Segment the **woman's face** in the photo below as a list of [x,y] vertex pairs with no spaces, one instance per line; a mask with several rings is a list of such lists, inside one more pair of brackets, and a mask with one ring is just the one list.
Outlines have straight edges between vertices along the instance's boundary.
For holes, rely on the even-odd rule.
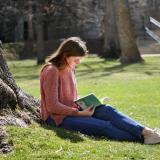
[[66,60],[69,66],[73,69],[74,69],[76,65],[80,64],[81,62],[82,57],[76,56],[71,56],[66,59]]

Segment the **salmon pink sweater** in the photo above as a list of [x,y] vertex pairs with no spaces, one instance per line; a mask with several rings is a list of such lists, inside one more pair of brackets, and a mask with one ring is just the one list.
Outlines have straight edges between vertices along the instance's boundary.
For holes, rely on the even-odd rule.
[[78,111],[78,107],[74,102],[77,98],[77,90],[76,81],[73,70],[71,68],[67,67],[66,68],[62,70],[58,69],[55,65],[51,64],[50,64],[45,67],[41,73],[40,78],[41,99],[41,114],[42,118],[44,121],[50,116],[55,121],[56,125],[60,125],[65,117],[68,116],[76,116]]

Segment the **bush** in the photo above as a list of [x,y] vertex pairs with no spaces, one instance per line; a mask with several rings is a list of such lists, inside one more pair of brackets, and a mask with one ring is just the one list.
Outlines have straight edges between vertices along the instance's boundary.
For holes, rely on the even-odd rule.
[[17,42],[19,43],[7,43],[3,44],[4,50],[5,50],[5,54],[4,57],[8,60],[14,60],[21,59],[34,58],[35,56],[35,54],[34,43],[30,42],[25,42],[27,43],[21,42]]

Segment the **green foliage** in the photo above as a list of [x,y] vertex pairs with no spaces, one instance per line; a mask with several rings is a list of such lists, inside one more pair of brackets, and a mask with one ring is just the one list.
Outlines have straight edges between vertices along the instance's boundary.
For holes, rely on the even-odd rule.
[[[116,61],[105,61],[95,56],[90,56],[83,61],[81,65],[78,66],[76,74],[77,74],[78,88],[81,96],[93,92],[100,98],[107,96],[111,98],[110,104],[114,105],[120,110],[129,115],[143,124],[151,127],[159,127],[160,121],[159,117],[160,113],[160,90],[159,92],[160,84],[160,57],[153,57],[145,58],[145,63],[128,65],[123,65]],[[112,160],[116,159],[121,160],[128,159],[141,160],[139,159],[154,160],[158,160],[160,152],[160,145],[145,145],[137,143],[111,141],[104,138],[97,138],[89,137],[79,133],[75,133],[64,130],[61,128],[53,128],[43,125],[42,126],[35,124],[27,128],[6,127],[11,137],[9,138],[13,141],[15,149],[12,153],[4,156],[0,156],[0,160],[36,160],[34,159],[43,160],[59,159],[68,160]],[[16,61],[8,62],[10,68],[17,82],[23,89],[37,97],[39,97],[39,85],[38,76],[40,67],[36,65],[36,61],[32,60],[25,61]]]
[[4,59],[11,60],[18,60],[19,59],[19,55],[22,51],[23,46],[24,47],[23,43],[7,43],[3,44],[3,45],[5,52],[4,56],[6,58]]
[[36,56],[36,46],[34,42],[18,42],[16,43],[4,43],[3,46],[5,50],[5,52],[4,57],[8,60],[15,60],[28,59],[35,58]]

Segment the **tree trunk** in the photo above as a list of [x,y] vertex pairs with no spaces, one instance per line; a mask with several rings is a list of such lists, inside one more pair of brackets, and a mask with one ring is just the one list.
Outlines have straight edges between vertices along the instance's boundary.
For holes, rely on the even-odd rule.
[[33,16],[32,5],[33,5],[31,1],[29,1],[28,4],[29,9],[27,10],[29,10],[28,17],[28,39],[29,41],[33,41],[34,39],[33,25]]
[[118,36],[116,21],[115,13],[114,2],[113,0],[105,0],[105,9],[104,24],[104,28],[105,32],[104,37],[104,55],[105,57],[118,58],[120,55],[120,48]]
[[37,64],[41,64],[44,63],[45,59],[44,50],[44,42],[43,27],[43,16],[40,9],[40,6],[37,6],[36,21],[36,28],[37,44]]
[[13,109],[17,108],[16,107],[17,102],[15,93],[14,92],[9,86],[0,79],[0,109],[2,109],[8,106],[12,108]]
[[143,61],[143,60],[140,55],[140,53],[137,46],[136,41],[136,39],[134,33],[133,26],[131,23],[130,15],[129,10],[129,5],[127,0],[115,0],[116,8],[117,25],[119,38],[120,43],[121,53],[120,61],[123,63],[134,63]]
[[3,56],[4,52],[1,47],[0,49],[0,134],[3,138],[2,139],[0,135],[0,152],[4,152],[10,151],[10,147],[11,145],[7,143],[8,141],[6,140],[7,136],[4,131],[2,127],[3,126],[8,124],[15,125],[23,127],[25,127],[33,121],[40,122],[39,105],[40,105],[39,100],[36,99],[32,96],[26,93],[19,87],[17,85],[12,75],[9,71],[9,69],[5,60]]
[[36,45],[37,49],[37,64],[41,64],[44,63],[45,59],[44,51],[44,47],[43,32],[43,26],[41,21],[40,24],[39,22],[36,26],[37,36],[37,47]]
[[6,133],[4,129],[0,127],[0,154],[3,153],[7,153],[11,151],[12,149],[12,145],[8,143],[7,133]]
[[17,103],[21,109],[26,108],[33,111],[36,116],[39,116],[39,112],[38,114],[37,110],[39,106],[39,100],[37,100],[32,96],[26,93],[22,90],[20,89],[22,88],[18,87],[15,81],[12,76],[12,75],[9,71],[9,69],[5,60],[3,57],[3,53],[4,53],[2,49],[0,49],[0,77],[1,81],[7,85],[12,91],[13,89],[13,91],[16,96],[17,100]]

